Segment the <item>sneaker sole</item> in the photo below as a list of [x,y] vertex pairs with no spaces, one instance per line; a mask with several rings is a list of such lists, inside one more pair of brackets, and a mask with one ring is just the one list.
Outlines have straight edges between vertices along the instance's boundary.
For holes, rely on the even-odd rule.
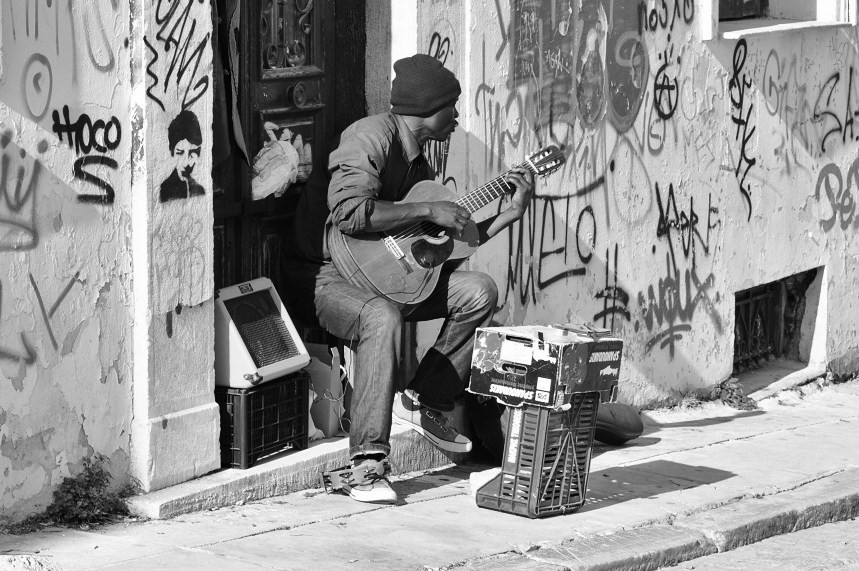
[[466,453],[471,451],[473,445],[470,441],[466,444],[458,444],[443,440],[438,438],[430,432],[426,431],[420,426],[399,417],[393,413],[392,418],[396,424],[408,427],[420,434],[438,448],[445,451],[455,453]]
[[395,504],[398,498],[395,493],[386,497],[381,494],[374,494],[371,492],[363,492],[344,485],[343,491],[353,499],[362,503],[381,504]]
[[398,498],[372,499],[363,499],[351,493],[347,492],[348,495],[354,500],[364,503],[380,505],[391,505],[396,504]]

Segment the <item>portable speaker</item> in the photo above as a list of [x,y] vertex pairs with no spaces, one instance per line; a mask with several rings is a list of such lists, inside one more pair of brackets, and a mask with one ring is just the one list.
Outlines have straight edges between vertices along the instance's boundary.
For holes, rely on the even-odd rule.
[[266,278],[259,278],[248,282],[223,288],[217,291],[215,303],[215,385],[237,388],[249,388],[304,368],[310,363],[310,357],[270,280]]

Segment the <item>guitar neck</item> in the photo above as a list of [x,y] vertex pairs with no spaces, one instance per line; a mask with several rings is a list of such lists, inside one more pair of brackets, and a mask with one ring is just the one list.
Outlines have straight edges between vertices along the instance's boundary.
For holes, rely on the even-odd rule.
[[504,179],[512,170],[521,167],[526,168],[533,173],[537,174],[535,167],[528,162],[526,162],[511,169],[471,192],[456,201],[456,204],[465,208],[473,213],[515,188]]

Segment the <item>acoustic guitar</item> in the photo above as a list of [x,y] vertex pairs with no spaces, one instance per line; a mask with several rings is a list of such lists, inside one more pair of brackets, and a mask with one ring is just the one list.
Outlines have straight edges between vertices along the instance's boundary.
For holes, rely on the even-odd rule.
[[[334,263],[340,273],[354,284],[364,287],[369,286],[379,294],[396,303],[403,304],[414,304],[422,302],[433,292],[443,265],[446,261],[466,258],[476,250],[479,244],[478,230],[475,221],[469,220],[460,237],[448,229],[429,222],[421,222],[387,231],[348,235],[333,228],[329,234],[329,249]],[[400,202],[405,203],[448,201],[456,203],[473,213],[515,188],[503,179],[510,171],[506,172],[462,197],[457,197],[454,192],[434,181],[423,181],[414,185]],[[564,154],[554,145],[550,145],[528,156],[522,164],[514,168],[525,167],[536,176],[544,176],[552,172],[565,162]]]

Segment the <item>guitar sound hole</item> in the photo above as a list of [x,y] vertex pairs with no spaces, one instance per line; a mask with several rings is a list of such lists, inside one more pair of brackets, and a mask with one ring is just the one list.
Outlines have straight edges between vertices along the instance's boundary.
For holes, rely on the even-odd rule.
[[441,240],[447,238],[446,230],[444,227],[433,224],[430,224],[426,229],[425,235],[434,240]]
[[454,243],[453,240],[446,240],[440,243],[432,243],[423,239],[415,241],[412,245],[411,252],[416,262],[422,267],[427,269],[436,267],[441,265],[448,260],[453,250]]

